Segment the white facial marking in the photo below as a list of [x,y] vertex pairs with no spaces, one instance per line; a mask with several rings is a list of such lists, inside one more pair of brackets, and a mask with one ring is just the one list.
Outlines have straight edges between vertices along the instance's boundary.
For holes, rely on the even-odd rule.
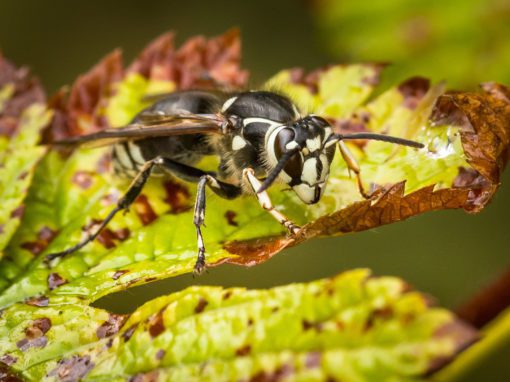
[[239,150],[246,146],[247,143],[241,136],[237,135],[233,138],[232,145],[232,149],[235,151]]
[[292,187],[294,188],[293,189],[301,200],[306,203],[310,203],[314,200],[315,196],[315,188],[311,187],[306,184],[303,183]]
[[320,155],[320,160],[322,163],[322,171],[320,179],[323,180],[325,180],[326,179],[329,172],[329,166],[327,156],[323,154]]
[[330,127],[326,127],[325,129],[324,127],[324,136],[323,143],[327,141],[327,140],[330,136],[332,133],[332,129]]
[[287,150],[292,150],[298,147],[298,143],[296,141],[292,141],[288,143],[287,144],[285,147]]
[[309,184],[313,184],[317,182],[317,159],[315,158],[310,158],[305,161],[303,165],[303,168],[301,176],[301,180]]
[[319,137],[317,137],[313,139],[307,139],[306,141],[306,145],[310,152],[313,152],[320,149],[321,147],[321,142]]
[[237,97],[232,97],[225,101],[221,109],[222,114],[224,112],[236,101]]

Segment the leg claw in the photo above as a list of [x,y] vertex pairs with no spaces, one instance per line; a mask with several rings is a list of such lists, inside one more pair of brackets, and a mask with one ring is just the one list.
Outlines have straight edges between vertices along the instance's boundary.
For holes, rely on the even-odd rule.
[[205,263],[205,259],[197,259],[197,260],[195,264],[193,272],[193,276],[199,276],[206,271],[207,271],[207,268]]
[[301,227],[294,224],[295,223],[289,222],[290,223],[286,224],[286,227],[291,235],[297,235],[301,229]]

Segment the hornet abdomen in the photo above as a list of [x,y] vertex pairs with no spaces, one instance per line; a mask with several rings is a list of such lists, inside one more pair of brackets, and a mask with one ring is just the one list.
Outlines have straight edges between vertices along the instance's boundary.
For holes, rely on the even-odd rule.
[[[159,156],[167,158],[186,165],[192,165],[198,162],[202,156],[216,154],[215,150],[210,143],[208,137],[202,134],[189,134],[176,136],[147,138],[136,140],[131,140],[115,144],[112,149],[112,156],[114,169],[117,174],[132,177],[137,173],[146,162]],[[222,104],[222,97],[210,92],[194,90],[173,93],[140,112],[131,123],[138,123],[143,113],[157,113],[163,115],[173,115],[185,113],[194,114],[212,114],[218,111]],[[154,173],[157,174],[159,170],[155,169]]]

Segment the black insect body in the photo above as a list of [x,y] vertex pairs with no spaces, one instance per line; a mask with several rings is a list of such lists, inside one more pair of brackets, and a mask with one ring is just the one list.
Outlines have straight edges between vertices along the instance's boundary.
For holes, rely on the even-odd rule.
[[[413,141],[379,134],[363,133],[343,135],[334,133],[332,127],[324,118],[315,115],[301,116],[297,108],[288,98],[272,92],[256,91],[227,94],[195,90],[172,93],[138,114],[130,125],[57,142],[56,145],[70,145],[88,143],[112,144],[114,169],[118,174],[134,177],[129,189],[95,232],[73,247],[47,256],[48,261],[74,252],[96,238],[117,212],[128,208],[140,193],[151,174],[170,174],[185,181],[198,183],[194,214],[198,245],[198,254],[194,273],[201,273],[205,267],[205,250],[201,230],[205,216],[205,190],[207,186],[224,199],[232,199],[244,194],[252,194],[256,196],[261,206],[294,235],[300,228],[273,207],[266,190],[275,180],[287,184],[305,204],[317,203],[323,194],[327,183],[330,168],[337,145],[348,166],[357,176],[360,192],[366,197],[359,178],[359,166],[342,141],[350,139],[372,139],[419,148],[424,145]],[[218,155],[220,162],[217,173],[206,172],[194,166],[204,155]]]

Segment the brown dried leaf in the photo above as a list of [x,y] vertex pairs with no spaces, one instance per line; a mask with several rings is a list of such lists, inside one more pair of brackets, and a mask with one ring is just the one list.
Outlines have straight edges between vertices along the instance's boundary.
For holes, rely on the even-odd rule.
[[[218,263],[231,263],[251,266],[264,261],[285,248],[290,247],[315,237],[336,235],[364,230],[403,220],[415,215],[434,210],[462,208],[468,212],[479,212],[492,198],[498,188],[501,174],[509,158],[510,136],[510,90],[502,85],[493,83],[483,84],[483,92],[477,93],[458,92],[445,94],[437,98],[430,120],[436,125],[448,124],[460,127],[460,135],[465,154],[472,169],[460,169],[452,187],[436,190],[434,184],[405,195],[405,182],[393,185],[376,199],[357,202],[309,223],[294,237],[281,236],[245,241],[236,241],[228,243],[224,246],[229,252],[240,256],[221,259]],[[406,95],[414,99],[418,93],[412,87],[412,82],[406,81]],[[421,82],[414,82],[421,88]]]

